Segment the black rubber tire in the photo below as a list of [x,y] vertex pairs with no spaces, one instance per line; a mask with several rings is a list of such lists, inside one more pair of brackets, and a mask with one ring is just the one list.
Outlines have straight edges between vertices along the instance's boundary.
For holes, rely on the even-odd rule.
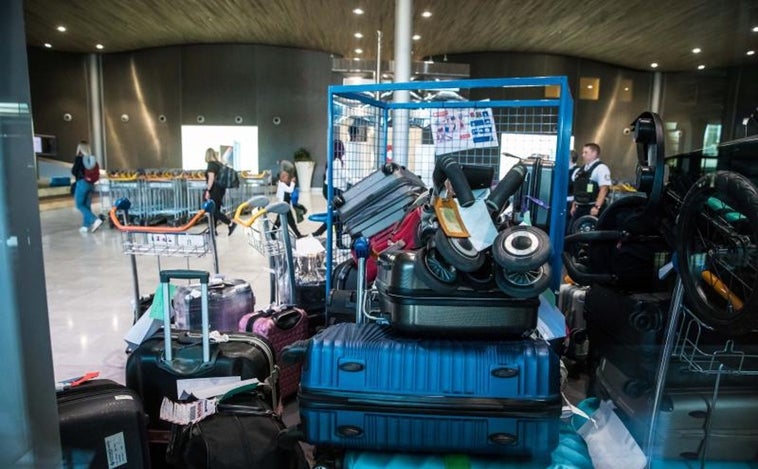
[[458,286],[458,273],[456,269],[445,262],[433,248],[424,247],[415,252],[414,267],[414,271],[418,278],[432,290],[438,293],[445,294],[449,294],[452,290],[456,290]]
[[497,288],[497,285],[495,281],[495,271],[500,268],[494,263],[490,257],[485,255],[485,261],[481,267],[475,271],[471,272],[461,272],[463,282],[473,290],[478,291],[490,291]]
[[568,232],[571,234],[583,232],[593,231],[597,225],[598,219],[597,217],[590,215],[585,215],[576,219],[572,224]]
[[[705,176],[698,180],[685,196],[676,222],[675,233],[678,269],[684,290],[686,303],[694,314],[706,324],[720,331],[735,335],[741,335],[758,328],[758,189],[746,177],[734,172],[720,171]],[[737,310],[702,279],[700,274],[702,270],[709,270],[731,290],[743,303],[743,307]],[[722,202],[742,217],[728,221],[712,208],[713,200]]]
[[496,273],[495,277],[498,288],[504,293],[514,298],[532,298],[537,296],[543,292],[549,286],[551,278],[551,269],[549,264],[546,263],[536,269],[526,272],[519,273],[506,271],[501,268],[496,268]]
[[551,253],[551,245],[549,237],[545,232],[535,227],[521,225],[508,228],[500,232],[495,239],[492,248],[493,259],[501,267],[512,272],[526,272],[536,269],[547,261]]
[[435,247],[438,253],[450,264],[460,271],[465,272],[472,272],[477,270],[484,264],[485,256],[474,248],[469,238],[448,238],[440,228],[435,234],[434,239]]

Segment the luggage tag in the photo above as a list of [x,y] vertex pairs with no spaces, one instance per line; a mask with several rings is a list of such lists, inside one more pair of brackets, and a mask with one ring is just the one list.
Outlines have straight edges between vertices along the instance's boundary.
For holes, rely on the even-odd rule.
[[100,371],[94,371],[92,372],[88,372],[81,376],[61,381],[55,384],[56,392],[62,391],[79,385],[93,379],[99,377]]
[[466,238],[470,236],[459,213],[458,206],[453,199],[445,199],[437,197],[434,202],[435,213],[440,226],[446,236],[453,238]]

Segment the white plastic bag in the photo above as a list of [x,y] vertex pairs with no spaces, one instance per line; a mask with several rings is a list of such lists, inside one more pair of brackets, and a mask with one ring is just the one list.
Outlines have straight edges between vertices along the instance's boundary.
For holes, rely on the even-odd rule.
[[613,410],[615,405],[610,401],[602,401],[597,410],[586,423],[576,431],[585,440],[594,468],[599,469],[616,469],[622,467],[626,469],[643,469],[646,465],[646,457],[636,442]]

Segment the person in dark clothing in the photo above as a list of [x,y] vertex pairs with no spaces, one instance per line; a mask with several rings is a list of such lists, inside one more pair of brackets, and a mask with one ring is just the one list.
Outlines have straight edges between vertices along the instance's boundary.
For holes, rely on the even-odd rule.
[[[334,140],[333,155],[333,197],[336,198],[351,185],[347,172],[343,158],[345,152],[344,145],[341,140]],[[328,164],[325,169],[322,191],[324,199],[328,200],[328,181],[327,174],[329,170]],[[313,236],[321,236],[326,230],[328,226],[324,222],[313,234]],[[341,226],[337,226],[338,238],[341,233]]]
[[207,164],[206,177],[206,190],[204,196],[204,200],[213,200],[215,204],[214,223],[222,222],[228,226],[228,235],[231,236],[237,225],[232,221],[221,211],[222,201],[225,195],[225,188],[215,183],[217,176],[221,169],[222,164],[218,157],[218,153],[212,148],[207,148],[205,156],[205,160]]

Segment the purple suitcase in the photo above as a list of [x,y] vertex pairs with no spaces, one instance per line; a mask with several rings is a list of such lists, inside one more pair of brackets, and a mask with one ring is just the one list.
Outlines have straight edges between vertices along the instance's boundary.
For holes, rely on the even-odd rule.
[[[279,307],[247,314],[241,318],[238,325],[239,331],[247,333],[251,332],[267,338],[272,345],[277,358],[277,363],[281,363],[280,358],[281,352],[284,347],[297,341],[306,339],[308,335],[308,319],[307,314],[303,309],[295,307]],[[282,402],[297,393],[300,380],[300,365],[295,366],[281,367],[279,377],[279,389]]]
[[305,359],[298,398],[302,425],[307,442],[318,446],[399,452],[454,452],[524,456],[547,456],[557,444],[560,408],[559,375],[559,360],[546,341],[527,340],[501,341],[409,338],[395,334],[390,328],[371,323],[365,324],[342,323],[328,327],[309,340],[289,348],[284,355],[285,361],[297,357]]
[[[210,284],[208,290],[208,298],[210,329],[224,332],[237,331],[237,326],[242,316],[254,311],[255,298],[249,283],[239,279],[225,279],[222,284]],[[200,284],[181,285],[177,289],[172,302],[175,315],[174,328],[178,330],[201,330],[201,311]]]

